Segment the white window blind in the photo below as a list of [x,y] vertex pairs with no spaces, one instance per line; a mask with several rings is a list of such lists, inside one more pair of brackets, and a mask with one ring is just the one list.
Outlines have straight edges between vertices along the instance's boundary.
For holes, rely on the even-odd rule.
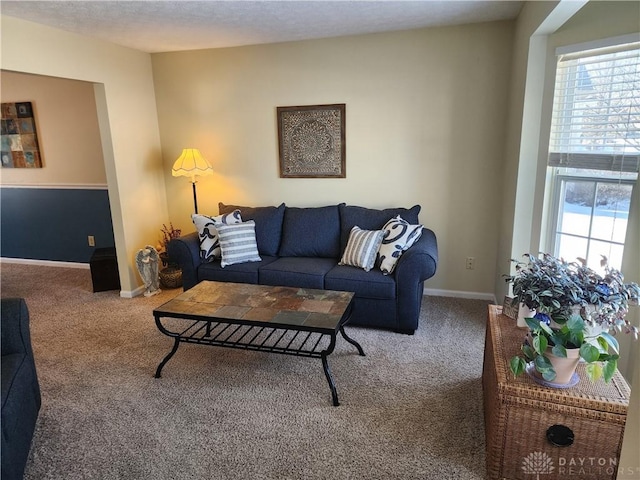
[[640,155],[640,42],[617,47],[560,56],[558,60],[549,153],[549,166],[622,172],[638,172]]

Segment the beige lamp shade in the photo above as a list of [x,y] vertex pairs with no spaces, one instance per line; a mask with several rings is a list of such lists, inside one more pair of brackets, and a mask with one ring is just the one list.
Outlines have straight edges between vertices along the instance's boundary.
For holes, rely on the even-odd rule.
[[182,176],[193,177],[201,175],[213,175],[213,168],[209,163],[202,155],[198,149],[186,148],[175,162],[172,168],[172,176]]
[[194,203],[194,208],[196,215],[198,212],[196,186],[196,182],[195,177],[202,175],[213,175],[213,169],[207,160],[203,157],[198,149],[186,148],[188,149],[183,149],[181,156],[176,160],[172,168],[172,177],[183,176],[191,177]]

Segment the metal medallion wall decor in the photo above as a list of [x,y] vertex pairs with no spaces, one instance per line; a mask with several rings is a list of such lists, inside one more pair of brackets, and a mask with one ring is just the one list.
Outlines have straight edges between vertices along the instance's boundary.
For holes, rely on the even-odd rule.
[[345,104],[283,107],[277,107],[280,168],[280,178],[346,178],[345,159]]
[[5,168],[42,168],[42,161],[38,141],[34,116],[31,102],[17,102],[13,103],[1,103],[2,116],[1,121],[1,166]]

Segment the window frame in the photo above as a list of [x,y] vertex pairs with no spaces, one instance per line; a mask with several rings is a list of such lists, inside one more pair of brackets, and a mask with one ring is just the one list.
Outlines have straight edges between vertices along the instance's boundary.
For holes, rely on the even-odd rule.
[[[564,235],[586,240],[588,254],[593,242],[603,242],[624,248],[627,240],[623,242],[603,240],[593,236],[592,227],[595,217],[595,204],[591,210],[587,235],[580,235],[563,232],[559,224],[564,208],[560,201],[564,198],[566,181],[585,181],[593,184],[597,187],[598,183],[630,185],[634,188],[639,188],[638,182],[640,167],[640,143],[618,144],[617,139],[610,143],[612,132],[626,132],[620,138],[628,138],[630,131],[636,132],[630,138],[640,138],[637,107],[640,98],[637,91],[637,67],[640,63],[640,44],[637,36],[626,35],[601,41],[556,48],[555,68],[551,101],[552,105],[547,143],[545,193],[542,222],[545,226],[540,245],[546,245],[546,250],[557,255],[560,247],[560,236]],[[580,60],[595,64],[609,60],[596,58],[610,55],[613,62],[617,55],[622,55],[621,62],[635,59],[636,75],[629,80],[630,96],[626,96],[630,103],[629,117],[623,128],[605,131],[601,149],[596,141],[593,150],[587,145],[575,141],[583,123],[579,120],[575,123],[571,119],[575,115],[581,116],[589,98],[584,84],[577,85],[581,81]],[[604,124],[597,118],[601,114],[604,119],[609,119],[610,110],[594,112],[595,125]],[[625,57],[627,51],[631,54]]]
[[551,216],[550,220],[551,226],[548,237],[549,249],[557,257],[559,250],[558,236],[561,234],[572,236],[578,238],[583,238],[587,240],[587,249],[585,258],[588,258],[590,245],[593,240],[622,246],[624,249],[626,242],[626,237],[623,243],[619,242],[599,239],[591,236],[591,227],[593,223],[593,212],[596,207],[592,207],[592,211],[590,217],[588,236],[578,235],[562,232],[559,227],[561,202],[562,195],[566,181],[583,181],[596,183],[622,184],[629,185],[636,189],[637,179],[617,179],[605,176],[577,174],[562,172],[556,167],[549,167],[553,170],[551,174],[552,180]]

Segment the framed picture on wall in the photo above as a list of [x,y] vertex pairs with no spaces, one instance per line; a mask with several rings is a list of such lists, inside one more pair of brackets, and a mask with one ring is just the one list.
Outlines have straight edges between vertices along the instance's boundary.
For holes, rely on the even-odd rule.
[[277,107],[278,138],[279,144],[280,178],[346,178],[345,111],[345,104]]
[[1,103],[1,152],[0,163],[3,168],[42,168],[42,160],[37,135],[35,119],[31,102]]

